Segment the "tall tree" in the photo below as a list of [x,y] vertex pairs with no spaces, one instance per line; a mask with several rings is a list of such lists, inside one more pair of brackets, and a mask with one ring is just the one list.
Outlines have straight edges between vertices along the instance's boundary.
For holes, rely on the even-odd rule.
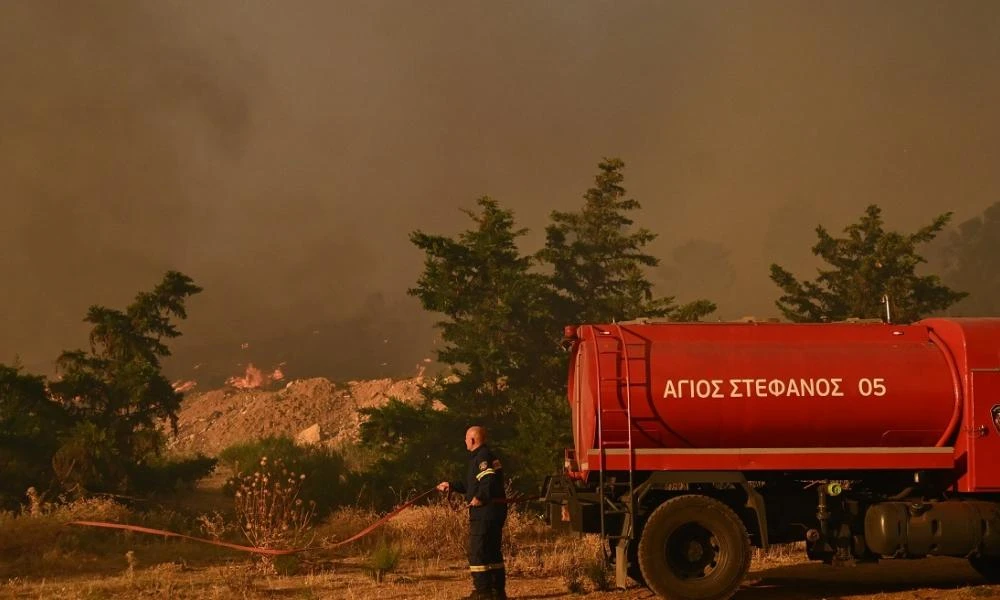
[[188,297],[202,291],[189,277],[171,270],[151,292],[141,292],[124,311],[94,305],[84,320],[92,325],[89,351],[78,350],[63,352],[58,361],[61,378],[50,385],[53,393],[67,408],[76,421],[72,434],[55,455],[54,464],[61,479],[79,484],[86,488],[127,489],[129,469],[158,455],[163,441],[157,429],[158,421],[167,420],[176,428],[177,413],[182,396],[174,390],[161,372],[160,360],[170,354],[165,341],[180,335],[173,320],[186,318],[185,303]]
[[553,284],[558,293],[557,315],[562,323],[604,322],[642,317],[670,317],[694,320],[716,309],[712,303],[703,300],[679,308],[672,297],[655,297],[651,283],[645,273],[645,269],[659,265],[658,259],[644,252],[645,246],[656,238],[656,234],[644,228],[636,228],[628,213],[640,208],[639,201],[626,196],[623,171],[625,163],[617,157],[601,161],[594,186],[585,193],[583,206],[579,212],[552,211],[550,224],[546,229],[546,247],[537,254],[540,259],[551,266]]
[[821,225],[815,229],[819,239],[811,251],[832,267],[820,270],[816,280],[800,282],[788,271],[776,264],[772,264],[770,277],[784,292],[775,304],[789,320],[799,322],[833,321],[851,318],[879,318],[884,314],[883,297],[888,296],[894,322],[912,322],[931,313],[945,309],[964,297],[965,293],[957,292],[942,284],[936,275],[916,275],[916,268],[926,260],[917,252],[917,247],[934,239],[950,219],[951,213],[940,214],[928,225],[911,234],[884,230],[881,208],[870,204],[859,222],[844,228],[845,238],[835,238]]
[[510,408],[510,391],[527,388],[549,390],[560,384],[547,374],[547,366],[558,349],[558,334],[550,311],[551,297],[545,276],[532,272],[533,258],[521,255],[516,241],[526,233],[526,229],[515,229],[513,214],[487,196],[478,201],[480,212],[465,211],[474,222],[474,228],[460,234],[457,239],[416,231],[411,237],[412,242],[426,254],[424,271],[409,293],[419,298],[425,309],[443,314],[445,318],[438,322],[443,346],[438,352],[438,359],[454,368],[458,380],[444,384],[440,400],[451,410],[457,410],[470,417],[498,421]]
[[995,202],[980,215],[961,223],[955,231],[951,231],[944,245],[945,265],[942,278],[950,285],[969,291],[969,296],[957,304],[952,312],[968,316],[1000,316],[1000,202]]
[[[472,227],[455,237],[413,232],[411,242],[425,254],[424,269],[410,293],[418,298],[425,309],[443,315],[437,323],[442,347],[436,352],[439,361],[451,367],[453,375],[442,379],[425,389],[425,404],[411,407],[394,404],[370,412],[361,433],[364,446],[382,453],[369,473],[376,480],[411,482],[415,470],[425,482],[459,456],[464,428],[474,423],[486,425],[503,449],[511,449],[508,462],[521,481],[531,482],[558,466],[559,455],[550,449],[565,442],[562,430],[553,427],[540,432],[534,427],[550,414],[566,416],[566,402],[562,399],[564,372],[559,344],[561,332],[551,313],[553,298],[546,276],[536,272],[533,257],[522,255],[516,243],[527,231],[516,227],[513,213],[488,196],[477,200],[477,211],[464,211],[472,221]],[[520,450],[540,444],[546,448],[544,455]],[[444,409],[436,411],[432,402],[440,402]]]

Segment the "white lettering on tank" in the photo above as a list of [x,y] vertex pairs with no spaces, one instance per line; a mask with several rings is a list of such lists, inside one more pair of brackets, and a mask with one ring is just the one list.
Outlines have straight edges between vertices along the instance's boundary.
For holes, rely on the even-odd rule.
[[[662,398],[690,399],[765,398],[846,397],[845,390],[850,387],[843,377],[808,378],[742,378],[720,379],[666,379]],[[856,384],[857,393],[861,397],[882,397],[888,393],[884,378],[860,378]]]
[[861,378],[858,382],[857,388],[860,395],[864,397],[875,396],[880,397],[886,395],[886,388],[884,382],[884,378]]

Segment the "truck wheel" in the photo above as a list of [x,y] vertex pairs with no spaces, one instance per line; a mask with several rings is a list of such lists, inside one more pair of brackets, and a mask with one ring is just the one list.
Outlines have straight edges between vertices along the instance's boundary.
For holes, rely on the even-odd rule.
[[1000,582],[1000,558],[991,556],[974,556],[969,558],[970,565],[982,576],[990,583],[995,583]]
[[710,497],[699,495],[685,495],[670,499],[656,508],[645,524],[638,547],[639,564],[648,586],[665,600],[726,600],[736,592],[749,568],[751,557],[749,538],[745,527],[740,519],[728,506]]

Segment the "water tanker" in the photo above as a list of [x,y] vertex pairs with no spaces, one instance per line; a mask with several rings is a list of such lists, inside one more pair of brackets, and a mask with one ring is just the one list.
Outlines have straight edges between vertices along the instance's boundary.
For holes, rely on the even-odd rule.
[[630,575],[669,600],[723,600],[735,593],[750,563],[750,547],[805,539],[808,557],[834,564],[937,555],[964,556],[989,580],[1000,577],[1000,319],[930,319],[911,325],[874,323],[796,324],[758,323],[700,324],[635,322],[567,327],[565,338],[571,353],[568,387],[575,447],[565,453],[566,474],[547,480],[545,493],[551,525],[605,535],[620,585]]

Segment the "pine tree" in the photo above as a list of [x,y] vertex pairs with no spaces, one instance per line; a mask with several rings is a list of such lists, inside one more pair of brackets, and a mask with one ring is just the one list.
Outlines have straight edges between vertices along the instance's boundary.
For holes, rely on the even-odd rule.
[[[507,449],[505,464],[524,484],[533,485],[558,466],[561,456],[552,450],[565,444],[568,419],[564,391],[565,370],[559,344],[561,333],[552,316],[553,296],[546,277],[536,271],[533,257],[522,255],[516,243],[527,231],[516,227],[513,213],[488,196],[477,200],[478,211],[464,211],[472,221],[472,227],[455,237],[413,232],[411,242],[425,253],[424,269],[410,293],[420,299],[423,308],[443,316],[437,324],[442,346],[437,353],[438,360],[451,368],[452,374],[426,387],[424,404],[412,408],[394,403],[368,412],[368,420],[362,429],[362,444],[380,456],[369,469],[370,477],[385,489],[390,485],[408,485],[440,475],[442,465],[455,468],[455,458],[461,458],[461,442],[466,427],[474,424],[485,425],[502,452]],[[557,418],[561,426],[539,430],[538,425]]]
[[885,312],[882,297],[888,296],[893,322],[913,322],[936,311],[945,309],[964,297],[965,293],[955,291],[942,284],[936,275],[916,275],[916,268],[926,260],[917,252],[917,246],[933,240],[950,219],[951,213],[940,214],[928,225],[911,234],[884,230],[880,207],[872,205],[867,207],[860,221],[845,228],[843,238],[833,238],[822,225],[815,228],[819,239],[811,251],[833,268],[821,269],[815,281],[799,281],[790,273],[776,264],[771,264],[771,279],[785,292],[775,304],[789,320],[800,322],[835,321],[850,318],[880,318]]
[[546,229],[546,247],[537,254],[540,259],[551,266],[553,287],[558,291],[557,315],[562,323],[610,322],[645,317],[669,317],[696,320],[716,309],[712,303],[702,300],[679,308],[672,297],[655,297],[651,283],[646,276],[645,269],[659,265],[658,259],[644,252],[644,247],[656,238],[655,234],[644,228],[636,228],[628,213],[640,208],[639,201],[626,197],[622,160],[614,158],[601,161],[594,186],[585,193],[583,206],[579,212],[552,211],[550,224]]
[[437,354],[440,361],[453,367],[458,380],[445,384],[440,400],[451,410],[456,410],[470,418],[498,422],[510,408],[510,389],[550,389],[558,384],[549,376],[538,378],[552,361],[548,357],[558,352],[558,333],[551,315],[552,297],[545,277],[532,271],[533,259],[519,252],[517,241],[527,230],[515,228],[513,213],[503,208],[493,199],[485,197],[478,200],[479,212],[466,211],[476,226],[455,238],[416,232],[410,238],[426,255],[424,271],[409,293],[419,298],[425,309],[443,314],[445,318],[437,323],[444,346]]
[[160,360],[170,354],[165,342],[180,335],[172,320],[186,318],[185,302],[188,297],[202,291],[187,276],[171,270],[151,292],[140,293],[124,311],[93,305],[84,320],[92,325],[89,351],[78,350],[63,352],[58,361],[61,378],[50,385],[51,389],[75,420],[74,429],[52,460],[58,476],[66,482],[76,482],[85,487],[123,489],[128,488],[128,472],[135,465],[156,457],[162,448],[163,440],[156,424],[166,419],[175,429],[181,398],[161,372]]

